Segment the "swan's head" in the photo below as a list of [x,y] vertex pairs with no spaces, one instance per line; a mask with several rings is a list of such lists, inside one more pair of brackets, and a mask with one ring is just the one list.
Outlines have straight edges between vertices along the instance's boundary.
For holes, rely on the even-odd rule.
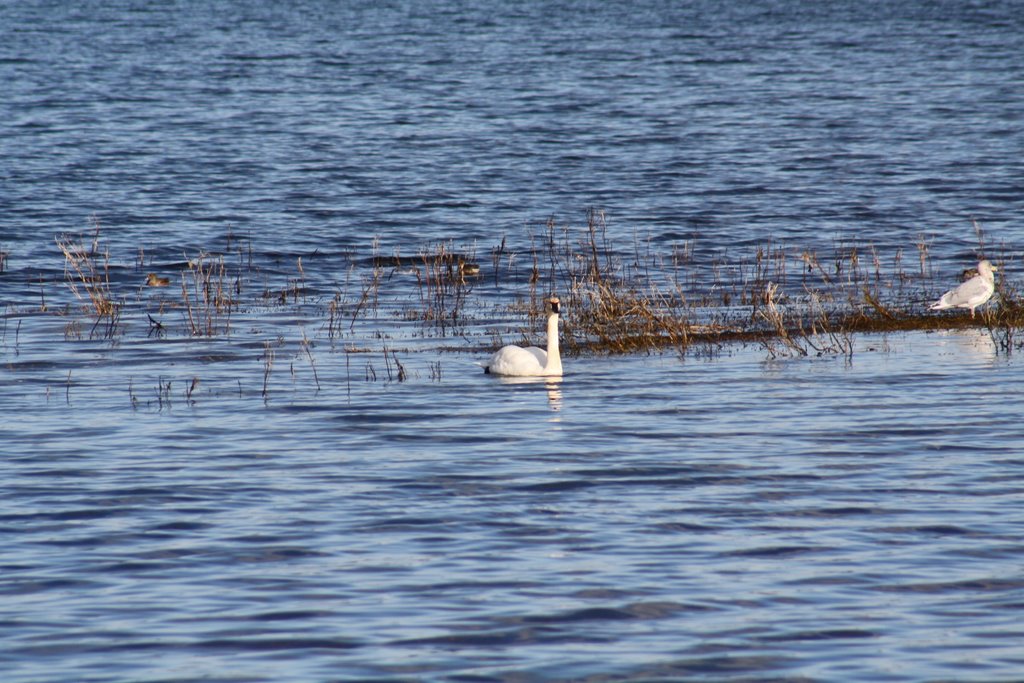
[[558,315],[559,313],[560,300],[555,296],[553,296],[547,300],[549,307],[549,315]]
[[998,272],[998,268],[992,264],[989,260],[985,259],[978,263],[978,272],[986,275],[990,275],[994,272]]

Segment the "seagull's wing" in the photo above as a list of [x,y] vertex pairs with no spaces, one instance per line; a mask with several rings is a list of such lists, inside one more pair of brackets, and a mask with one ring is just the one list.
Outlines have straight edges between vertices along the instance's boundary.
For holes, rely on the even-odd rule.
[[948,297],[946,300],[951,306],[962,306],[990,296],[992,291],[989,285],[980,274],[977,278],[973,278],[946,295]]
[[979,300],[987,299],[991,294],[991,287],[982,276],[977,276],[965,282],[956,288],[943,295],[942,301],[949,306],[961,306],[968,305]]

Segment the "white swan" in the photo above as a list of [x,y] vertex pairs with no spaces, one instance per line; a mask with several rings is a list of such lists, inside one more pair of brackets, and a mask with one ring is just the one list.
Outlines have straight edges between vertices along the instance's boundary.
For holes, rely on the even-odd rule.
[[553,297],[548,300],[547,323],[547,351],[536,347],[522,347],[511,345],[499,349],[484,367],[484,372],[498,375],[523,377],[534,376],[562,376],[558,337],[559,298]]
[[978,263],[978,275],[968,280],[957,287],[946,292],[937,302],[930,306],[930,310],[941,310],[954,307],[969,308],[973,319],[975,312],[975,308],[982,305],[990,299],[994,292],[994,279],[993,272],[999,270],[986,259]]

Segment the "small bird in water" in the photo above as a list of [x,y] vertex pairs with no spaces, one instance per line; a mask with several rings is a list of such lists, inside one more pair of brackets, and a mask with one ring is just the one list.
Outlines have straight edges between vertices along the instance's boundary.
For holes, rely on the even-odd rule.
[[145,284],[148,286],[157,287],[169,286],[170,282],[169,278],[157,276],[155,273],[148,273]]
[[994,272],[998,270],[988,259],[980,261],[977,268],[978,274],[942,295],[940,299],[930,307],[930,310],[941,310],[954,307],[969,308],[973,319],[975,315],[975,309],[988,301],[994,293]]

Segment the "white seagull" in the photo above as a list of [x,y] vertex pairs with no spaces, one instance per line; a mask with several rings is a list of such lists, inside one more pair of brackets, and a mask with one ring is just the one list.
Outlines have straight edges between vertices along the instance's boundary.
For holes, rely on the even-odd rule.
[[559,302],[558,297],[551,297],[547,302],[547,351],[536,347],[522,347],[511,345],[503,347],[494,353],[488,364],[484,365],[485,373],[507,376],[528,377],[533,376],[558,377],[562,376],[562,367],[560,358],[558,336]]
[[975,309],[988,301],[994,293],[994,279],[993,272],[999,270],[988,259],[978,262],[978,274],[957,287],[946,292],[937,302],[930,306],[930,310],[940,310],[957,307],[970,309],[972,318],[975,314]]

